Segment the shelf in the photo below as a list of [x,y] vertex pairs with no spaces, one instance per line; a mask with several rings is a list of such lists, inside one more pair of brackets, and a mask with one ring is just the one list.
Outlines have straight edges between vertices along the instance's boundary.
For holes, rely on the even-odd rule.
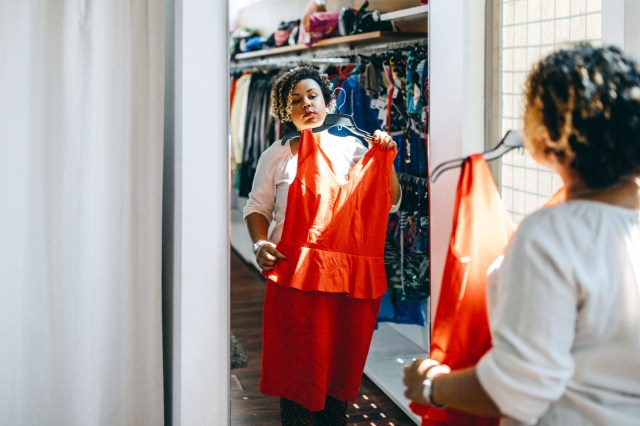
[[384,21],[394,20],[398,20],[417,17],[417,16],[428,13],[428,5],[422,5],[414,7],[395,11],[381,14],[381,20]]
[[234,61],[239,62],[248,59],[253,59],[274,56],[320,52],[328,48],[343,47],[353,47],[363,45],[380,44],[409,41],[415,41],[427,38],[427,33],[386,32],[384,31],[374,31],[365,33],[339,37],[334,37],[321,40],[309,47],[305,45],[292,45],[250,52],[240,53],[235,56]]

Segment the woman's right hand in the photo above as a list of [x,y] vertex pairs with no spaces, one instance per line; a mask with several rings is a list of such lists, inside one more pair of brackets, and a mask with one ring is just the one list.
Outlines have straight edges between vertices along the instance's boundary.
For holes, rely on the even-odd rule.
[[258,249],[256,253],[256,261],[258,265],[263,271],[267,271],[272,270],[276,263],[280,260],[286,260],[286,257],[282,253],[278,251],[273,243],[266,243],[261,245]]

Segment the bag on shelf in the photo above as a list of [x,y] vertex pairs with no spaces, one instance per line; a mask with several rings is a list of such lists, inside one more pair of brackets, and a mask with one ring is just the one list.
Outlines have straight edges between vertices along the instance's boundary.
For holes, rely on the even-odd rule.
[[338,28],[339,14],[338,12],[317,12],[309,15],[309,21],[308,40],[306,40],[306,44],[310,46],[319,41],[339,34]]
[[365,3],[357,10],[345,7],[341,9],[339,19],[339,34],[343,36],[369,32],[376,31],[395,31],[395,27],[392,21],[382,21],[380,12],[376,10],[368,11],[366,9],[369,5],[369,1],[365,1]]
[[295,37],[294,33],[297,33],[300,20],[293,20],[295,21],[284,22],[286,21],[281,22],[278,27],[274,34],[274,43],[276,47],[284,46],[290,44],[290,40],[293,36]]

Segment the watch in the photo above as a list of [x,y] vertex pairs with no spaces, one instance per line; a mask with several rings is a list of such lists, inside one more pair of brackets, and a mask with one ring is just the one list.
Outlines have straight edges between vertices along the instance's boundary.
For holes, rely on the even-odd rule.
[[[429,404],[436,408],[441,409],[446,408],[446,406],[442,404],[437,404],[433,401],[432,397],[433,389],[433,382],[435,378],[441,375],[450,373],[452,371],[447,365],[439,364],[433,365],[427,368],[426,374],[426,378],[423,382],[423,395]],[[432,361],[431,359],[426,361]]]
[[427,379],[423,381],[423,395],[424,397],[431,406],[441,409],[446,407],[444,405],[440,405],[433,402],[432,395],[432,388],[433,380],[431,379]]
[[256,254],[260,247],[265,244],[267,243],[271,243],[267,240],[265,240],[261,239],[254,243],[253,242],[252,249],[252,253],[255,254]]

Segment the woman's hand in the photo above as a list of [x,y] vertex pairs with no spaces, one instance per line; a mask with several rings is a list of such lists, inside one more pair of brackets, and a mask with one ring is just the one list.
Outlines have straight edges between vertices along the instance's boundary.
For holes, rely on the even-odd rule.
[[370,147],[374,145],[379,145],[383,149],[393,148],[397,148],[397,144],[393,140],[389,134],[385,132],[377,129],[374,133],[371,141],[368,140]]
[[424,397],[423,393],[424,385],[423,383],[426,378],[426,373],[429,367],[433,365],[429,359],[424,359],[420,358],[413,361],[413,363],[404,367],[404,375],[403,382],[406,387],[405,396],[412,401],[422,405],[429,405],[429,402]]
[[405,396],[412,401],[422,405],[431,405],[431,401],[424,395],[424,382],[426,378],[432,380],[436,377],[442,374],[447,374],[451,371],[449,367],[433,359],[422,359],[420,358],[413,361],[413,363],[404,367],[404,374],[403,383],[406,385]]
[[272,270],[276,263],[280,260],[286,260],[286,257],[282,253],[277,250],[275,245],[269,242],[261,245],[258,249],[256,253],[256,261],[258,265],[263,271],[267,271]]

